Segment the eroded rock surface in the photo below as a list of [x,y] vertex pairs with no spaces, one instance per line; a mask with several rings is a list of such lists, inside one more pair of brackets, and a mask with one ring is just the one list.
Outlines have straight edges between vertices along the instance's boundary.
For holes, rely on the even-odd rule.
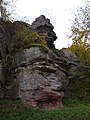
[[4,85],[5,79],[4,78],[3,69],[1,61],[0,62],[0,98],[4,98]]
[[54,31],[53,32],[54,26],[50,23],[50,19],[48,19],[43,15],[42,15],[37,18],[35,20],[32,24],[33,25],[31,25],[33,30],[35,30],[45,41],[46,39],[47,45],[48,43],[49,48],[53,48],[54,46],[54,42],[57,38],[57,37]]
[[[30,25],[23,22],[21,22],[17,21],[13,23],[9,22],[5,22],[1,20],[0,25],[1,23],[0,30],[0,50],[1,62],[4,64],[0,64],[0,98],[5,98],[14,99],[21,98],[24,103],[29,105],[30,106],[47,109],[56,108],[62,108],[63,106],[62,100],[64,96],[64,91],[67,84],[66,72],[64,68],[62,66],[63,61],[61,61],[60,57],[52,50],[54,47],[54,41],[55,41],[57,37],[55,33],[53,31],[53,25],[49,22],[51,21],[44,16],[42,14],[40,17],[36,18],[36,20],[32,23],[31,27]],[[2,68],[3,70],[4,73],[2,73]]]
[[[13,23],[9,22],[10,21],[5,22],[1,20],[0,21],[0,98],[5,98],[14,99],[21,98],[24,103],[30,106],[40,108],[46,109],[57,108],[62,108],[63,106],[62,100],[64,96],[64,95],[69,97],[68,92],[72,93],[76,87],[78,80],[74,82],[75,77],[73,77],[76,73],[86,71],[86,66],[82,68],[81,69],[80,64],[78,60],[66,49],[59,50],[55,49],[54,45],[54,41],[55,41],[57,37],[53,30],[53,25],[49,22],[51,21],[44,16],[42,14],[40,17],[36,18],[36,20],[30,25],[23,22],[17,21]],[[85,95],[89,98],[90,98],[90,90],[89,86],[90,82],[89,81],[90,75],[88,75],[88,79],[86,80],[87,82],[85,82],[84,75],[80,74],[82,75],[78,77],[82,82],[86,87],[86,83],[87,83],[87,89],[81,89],[81,93],[79,95],[84,91],[85,91]],[[73,86],[75,82],[77,82],[74,87]],[[90,66],[89,68],[88,72],[89,70],[90,72]],[[78,90],[80,91],[79,88],[78,86]],[[81,81],[80,84],[82,86]]]
[[62,89],[64,85],[63,84],[63,83],[66,79],[66,75],[61,71],[60,67],[56,64],[54,60],[55,60],[56,55],[51,50],[47,48],[47,52],[45,52],[45,48],[31,47],[30,49],[26,49],[20,52],[15,55],[15,61],[16,65],[17,77],[18,81],[20,81],[20,83],[19,94],[23,101],[31,106],[35,107],[46,108],[59,108],[63,107],[62,100],[63,96],[64,98],[64,93]]

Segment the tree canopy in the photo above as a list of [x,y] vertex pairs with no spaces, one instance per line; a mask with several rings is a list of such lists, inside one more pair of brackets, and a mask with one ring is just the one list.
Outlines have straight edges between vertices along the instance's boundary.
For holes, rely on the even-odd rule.
[[88,1],[85,6],[86,7],[81,7],[77,10],[77,14],[75,16],[75,20],[74,18],[73,24],[71,28],[71,33],[72,31],[71,37],[73,41],[73,43],[79,44],[79,45],[83,44],[88,43],[90,42],[90,2]]
[[10,16],[12,12],[12,10],[8,9],[10,10],[6,9],[9,7],[10,9],[11,5],[14,9],[13,2],[13,0],[7,0],[9,1],[5,0],[0,0],[0,11],[1,17],[3,21],[6,21],[10,19],[9,16]]
[[90,47],[90,1],[88,1],[85,5],[85,7],[80,7],[77,11],[77,15],[76,13],[75,18],[71,27],[71,36],[70,36],[72,39],[72,45],[70,46],[70,50],[75,54],[76,54],[81,61],[85,62],[90,61],[90,54],[89,54],[90,52],[88,48]]

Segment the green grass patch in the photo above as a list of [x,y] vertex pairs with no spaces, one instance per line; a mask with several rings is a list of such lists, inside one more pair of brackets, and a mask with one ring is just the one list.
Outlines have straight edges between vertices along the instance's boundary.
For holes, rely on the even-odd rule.
[[4,100],[6,99],[0,100],[0,120],[90,120],[90,103],[87,101],[81,101],[75,98],[71,99],[66,99],[63,101],[64,105],[64,108],[60,109],[44,110],[38,109],[27,107],[25,105],[24,106],[20,100],[10,101],[12,100]]

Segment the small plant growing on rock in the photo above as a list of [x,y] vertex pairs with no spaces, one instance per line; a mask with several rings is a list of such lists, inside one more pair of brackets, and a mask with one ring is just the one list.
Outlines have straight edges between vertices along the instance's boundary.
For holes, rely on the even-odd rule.
[[46,45],[46,41],[44,40],[35,32],[29,27],[23,26],[25,25],[17,24],[15,25],[14,26],[14,33],[13,37],[14,41],[14,45],[13,46],[15,51],[18,51],[23,49],[28,48],[32,46],[45,46]]

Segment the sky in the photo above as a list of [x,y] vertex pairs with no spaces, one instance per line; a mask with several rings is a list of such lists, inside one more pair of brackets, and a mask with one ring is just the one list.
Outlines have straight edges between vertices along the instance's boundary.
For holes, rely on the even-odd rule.
[[71,43],[71,39],[68,39],[67,35],[70,35],[70,29],[72,21],[74,18],[74,14],[76,13],[77,9],[79,6],[83,6],[87,0],[16,0],[15,5],[17,8],[16,13],[18,13],[17,19],[18,18],[21,16],[22,18],[20,18],[21,20],[25,15],[26,17],[26,18],[30,24],[36,19],[34,18],[36,18],[43,14],[44,16],[45,14],[46,18],[49,18],[51,23],[52,23],[54,27],[54,31],[56,34],[58,38],[55,42],[55,47],[58,49],[60,49],[64,47],[68,47]]

